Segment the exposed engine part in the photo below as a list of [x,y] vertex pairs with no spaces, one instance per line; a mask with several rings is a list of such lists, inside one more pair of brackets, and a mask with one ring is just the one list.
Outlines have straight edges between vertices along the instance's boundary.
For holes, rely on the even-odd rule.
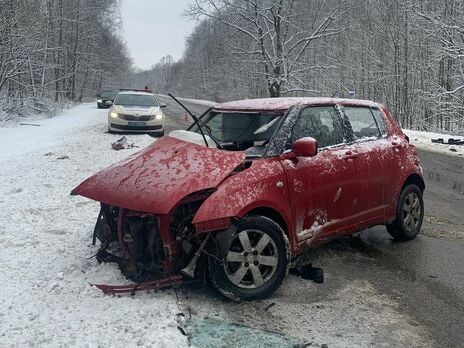
[[158,220],[152,215],[147,215],[143,216],[129,216],[124,219],[123,232],[123,240],[127,246],[130,259],[120,263],[121,270],[125,276],[135,281],[145,281],[151,278],[152,275],[162,270],[162,261],[164,257],[163,247],[159,231]]
[[199,247],[190,261],[186,267],[181,270],[182,274],[189,276],[191,278],[195,278],[195,273],[196,265],[206,244],[207,243],[210,236],[210,234],[208,234]]
[[117,240],[117,223],[119,211],[119,208],[106,205],[102,204],[97,220],[94,230],[92,243],[95,245],[97,239],[103,244],[107,246],[110,243],[115,240]]
[[180,264],[180,268],[185,267],[194,256],[195,251],[200,247],[201,241],[197,239],[196,231],[194,226],[192,223],[193,218],[203,202],[214,190],[207,190],[186,198],[183,204],[181,204],[176,208],[172,214],[171,220],[170,229],[174,235],[175,239],[181,243],[182,252],[179,256]]
[[176,208],[172,216],[172,221],[170,225],[171,230],[174,234],[175,238],[180,241],[185,240],[189,241],[193,238],[195,233],[195,229],[191,222],[195,214],[202,202],[190,202],[192,203],[183,204]]
[[214,190],[206,190],[187,197],[171,212],[168,220],[148,213],[138,212],[110,206],[103,204],[94,230],[94,242],[97,238],[102,244],[96,256],[99,262],[114,262],[118,264],[123,274],[129,279],[137,283],[130,286],[116,286],[96,285],[107,293],[132,292],[145,289],[177,285],[183,282],[181,274],[174,279],[172,275],[177,274],[181,271],[191,279],[188,283],[206,281],[206,262],[202,255],[209,238],[198,239],[192,220],[203,202]]

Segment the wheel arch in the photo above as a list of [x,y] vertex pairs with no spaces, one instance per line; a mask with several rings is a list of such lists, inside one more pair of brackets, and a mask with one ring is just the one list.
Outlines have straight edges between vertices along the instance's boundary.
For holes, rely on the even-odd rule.
[[282,229],[287,236],[288,236],[289,230],[287,223],[282,215],[276,210],[272,208],[265,206],[260,207],[254,208],[245,213],[244,216],[263,216],[268,218],[272,220],[278,224]]
[[286,238],[288,238],[292,254],[296,252],[297,246],[295,242],[296,240],[294,234],[293,227],[291,224],[292,222],[285,218],[285,215],[277,209],[268,205],[263,205],[248,207],[241,211],[238,217],[253,216],[262,216],[267,218],[273,221],[279,225],[283,231]]
[[425,182],[421,175],[417,174],[418,173],[413,173],[407,177],[404,183],[400,192],[407,186],[412,184],[418,186],[423,193],[425,190]]

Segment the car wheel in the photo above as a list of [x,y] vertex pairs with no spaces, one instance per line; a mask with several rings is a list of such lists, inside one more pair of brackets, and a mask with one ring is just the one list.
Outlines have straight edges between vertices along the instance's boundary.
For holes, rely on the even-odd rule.
[[422,191],[415,185],[408,185],[401,192],[398,202],[396,216],[396,220],[391,224],[387,226],[387,230],[394,239],[401,241],[406,241],[414,239],[420,231],[424,216],[424,208]]
[[272,220],[261,216],[249,216],[235,222],[235,228],[219,233],[215,236],[216,246],[216,255],[210,255],[208,262],[209,271],[212,285],[223,295],[233,300],[256,300],[268,297],[279,287],[287,274],[290,256],[289,243],[281,227]]

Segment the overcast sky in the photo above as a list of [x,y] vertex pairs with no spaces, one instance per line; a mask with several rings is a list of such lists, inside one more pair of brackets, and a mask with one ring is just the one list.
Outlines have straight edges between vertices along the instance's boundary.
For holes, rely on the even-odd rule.
[[159,61],[164,56],[170,54],[177,60],[182,57],[186,36],[190,34],[196,22],[188,18],[182,17],[182,13],[187,7],[191,0],[123,0],[121,12],[123,21],[123,33],[132,57],[134,61],[136,68],[148,69]]

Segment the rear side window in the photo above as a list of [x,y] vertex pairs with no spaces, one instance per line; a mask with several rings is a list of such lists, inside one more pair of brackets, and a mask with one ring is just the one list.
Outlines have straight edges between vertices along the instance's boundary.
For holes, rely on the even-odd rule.
[[379,128],[382,136],[386,135],[387,133],[385,123],[380,110],[378,109],[372,109],[372,112]]
[[300,115],[292,131],[292,142],[304,137],[312,137],[317,140],[319,148],[327,147],[344,143],[344,139],[340,124],[337,117],[334,107],[330,106],[324,106],[322,107],[310,107],[303,110]]
[[354,140],[361,140],[374,137],[380,137],[381,135],[376,121],[370,108],[366,107],[353,107],[345,106],[344,111],[350,123],[353,133]]

